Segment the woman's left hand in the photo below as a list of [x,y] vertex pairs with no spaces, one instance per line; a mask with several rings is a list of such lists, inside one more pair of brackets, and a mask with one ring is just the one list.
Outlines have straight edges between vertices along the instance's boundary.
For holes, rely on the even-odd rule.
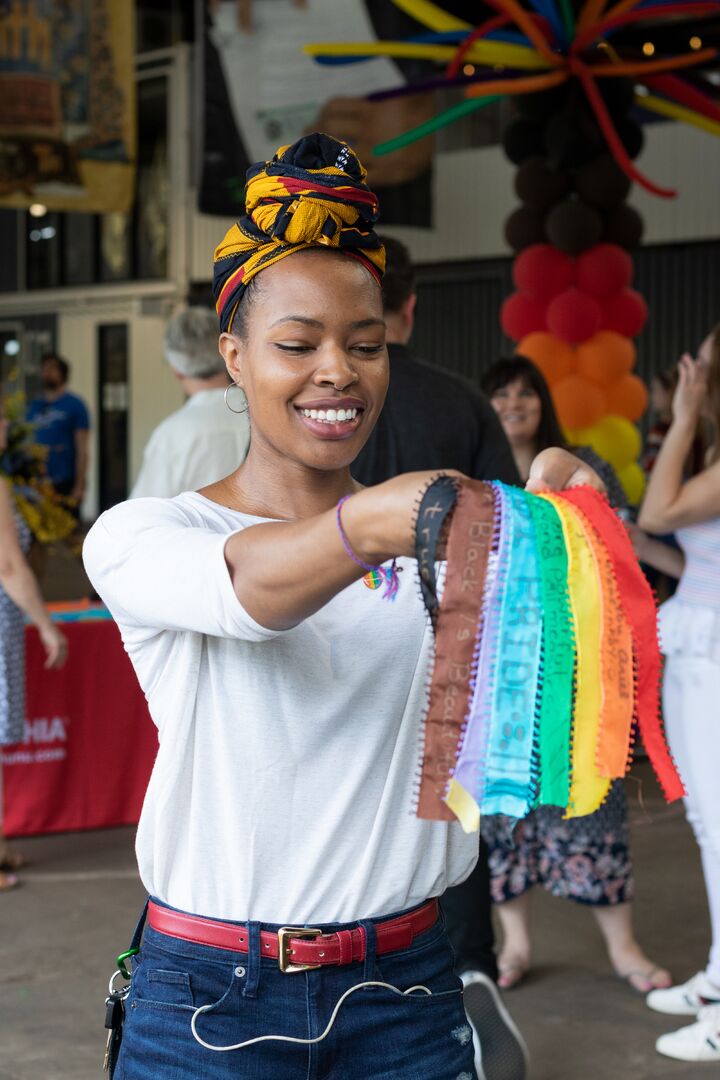
[[673,418],[676,423],[685,423],[695,425],[699,418],[707,396],[707,368],[702,362],[693,360],[691,356],[686,353],[681,357],[678,367],[679,378],[672,402],[672,408]]
[[56,625],[48,620],[47,624],[39,628],[39,633],[46,657],[44,665],[45,670],[62,668],[67,660],[68,652],[68,640]]
[[585,485],[590,486],[602,493],[606,493],[606,487],[599,475],[589,466],[566,450],[558,448],[549,448],[537,455],[532,463],[526,487],[528,492],[559,491]]

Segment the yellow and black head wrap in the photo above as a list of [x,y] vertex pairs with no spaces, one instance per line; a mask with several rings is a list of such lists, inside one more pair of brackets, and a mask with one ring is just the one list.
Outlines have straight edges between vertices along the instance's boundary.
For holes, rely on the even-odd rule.
[[314,133],[278,150],[271,161],[252,165],[247,174],[245,216],[233,225],[215,251],[213,289],[221,331],[231,330],[238,305],[250,281],[262,270],[288,255],[313,247],[327,247],[339,250],[361,261],[380,282],[385,266],[385,251],[373,228],[378,219],[378,198],[365,184],[366,172],[350,145],[324,134]]

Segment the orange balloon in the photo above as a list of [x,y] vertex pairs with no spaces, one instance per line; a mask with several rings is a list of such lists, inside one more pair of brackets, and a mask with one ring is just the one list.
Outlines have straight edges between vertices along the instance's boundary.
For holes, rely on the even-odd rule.
[[522,355],[533,361],[539,369],[550,386],[574,373],[576,369],[574,349],[571,345],[549,333],[542,331],[537,331],[525,336],[516,346],[516,354]]
[[597,385],[577,375],[572,375],[557,382],[552,388],[552,395],[560,424],[567,429],[585,428],[594,425],[606,411],[605,395]]
[[635,346],[630,339],[612,331],[599,331],[592,338],[578,346],[577,351],[578,373],[595,383],[605,387],[632,371],[636,358]]
[[648,404],[648,393],[645,385],[639,377],[628,373],[605,388],[606,406],[607,412],[622,416],[633,422],[639,420],[647,408]]

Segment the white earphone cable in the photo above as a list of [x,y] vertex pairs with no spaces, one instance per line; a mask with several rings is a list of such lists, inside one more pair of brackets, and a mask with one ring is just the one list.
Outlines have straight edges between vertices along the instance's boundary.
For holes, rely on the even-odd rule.
[[333,1027],[340,1009],[348,997],[357,990],[368,987],[375,987],[387,989],[400,996],[407,996],[417,991],[421,991],[427,995],[432,996],[432,992],[424,985],[416,985],[403,992],[391,984],[378,981],[367,981],[352,986],[340,997],[335,1006],[325,1030],[318,1037],[306,1039],[282,1035],[263,1035],[228,1046],[218,1046],[208,1043],[199,1036],[196,1029],[196,1021],[200,1015],[213,1009],[215,1005],[205,1005],[196,1009],[191,1019],[191,1028],[193,1036],[200,1045],[209,1050],[217,1052],[227,1052],[242,1049],[266,1041],[278,1041],[308,1046],[319,1043],[325,1039]]

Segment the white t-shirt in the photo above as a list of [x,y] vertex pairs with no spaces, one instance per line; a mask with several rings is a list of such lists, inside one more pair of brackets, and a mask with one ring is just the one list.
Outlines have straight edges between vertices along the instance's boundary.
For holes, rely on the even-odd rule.
[[175,496],[186,490],[196,490],[219,480],[233,472],[245,459],[249,447],[250,427],[247,414],[232,413],[225,404],[223,388],[212,388],[200,391],[188,398],[184,405],[161,422],[153,432],[145,448],[141,469],[129,498],[153,496],[167,498]]
[[261,627],[237,600],[223,554],[229,535],[264,520],[224,508],[197,493],[186,492],[171,500],[145,499],[121,504],[103,514],[87,536],[83,557],[90,579],[115,616],[159,732],[160,748],[144,804],[136,843],[141,876],[148,892],[173,906],[209,917],[295,924],[354,920],[379,916],[417,904],[466,878],[478,855],[478,837],[464,835],[459,824],[418,820],[412,810],[421,752],[421,721],[430,661],[431,637],[417,587],[414,560],[403,560],[399,595],[393,604],[358,580],[296,628],[280,632]]

